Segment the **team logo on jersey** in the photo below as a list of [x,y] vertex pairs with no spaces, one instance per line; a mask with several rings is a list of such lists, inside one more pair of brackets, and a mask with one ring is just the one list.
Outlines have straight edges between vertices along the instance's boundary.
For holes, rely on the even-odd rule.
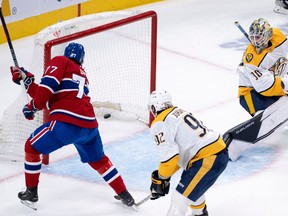
[[269,71],[273,74],[275,75],[273,76],[282,76],[282,74],[285,75],[283,74],[287,75],[287,71],[286,66],[287,68],[288,60],[284,57],[280,57],[274,64],[273,66],[269,68]]
[[251,60],[253,59],[253,54],[252,53],[248,53],[246,56],[246,60],[248,63],[252,61]]

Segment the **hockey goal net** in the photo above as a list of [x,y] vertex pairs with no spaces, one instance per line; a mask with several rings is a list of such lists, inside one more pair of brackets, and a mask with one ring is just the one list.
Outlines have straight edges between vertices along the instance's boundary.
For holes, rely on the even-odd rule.
[[[85,49],[85,57],[83,65],[89,80],[89,94],[97,115],[100,116],[108,113],[117,118],[128,120],[139,120],[148,124],[150,123],[151,117],[147,108],[147,100],[149,95],[155,88],[156,64],[157,14],[153,11],[144,12],[136,11],[116,11],[82,16],[47,27],[36,35],[33,57],[30,66],[28,70],[35,74],[36,83],[39,83],[44,69],[52,57],[59,55],[63,55],[64,49],[69,42],[74,42],[81,43]],[[38,113],[33,121],[29,121],[24,118],[22,112],[22,108],[27,102],[27,97],[23,91],[15,101],[4,111],[0,126],[0,158],[15,161],[23,161],[24,149],[24,144],[31,132],[47,120],[49,112],[44,110]]]

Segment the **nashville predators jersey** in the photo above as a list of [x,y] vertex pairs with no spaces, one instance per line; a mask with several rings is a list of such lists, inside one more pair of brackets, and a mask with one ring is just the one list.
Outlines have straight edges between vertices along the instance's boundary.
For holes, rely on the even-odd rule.
[[158,146],[160,157],[159,173],[161,177],[167,178],[173,175],[180,167],[186,169],[190,167],[193,162],[215,154],[226,148],[226,145],[219,134],[205,127],[202,122],[198,120],[190,113],[182,109],[175,107],[171,107],[161,112],[154,120],[151,125],[150,133],[156,144]]
[[[239,88],[238,95],[243,99],[242,104],[240,100],[242,107],[245,102],[246,109],[250,114],[254,114],[257,110],[258,103],[264,103],[262,98],[269,97],[279,97],[285,95],[281,84],[280,71],[281,71],[279,67],[286,60],[288,52],[288,42],[286,36],[282,33],[280,29],[273,28],[273,32],[272,39],[268,42],[268,47],[263,50],[260,54],[257,54],[255,49],[252,44],[249,44],[244,54],[242,62],[239,66],[237,70],[239,74]],[[267,104],[268,107],[271,104]]]

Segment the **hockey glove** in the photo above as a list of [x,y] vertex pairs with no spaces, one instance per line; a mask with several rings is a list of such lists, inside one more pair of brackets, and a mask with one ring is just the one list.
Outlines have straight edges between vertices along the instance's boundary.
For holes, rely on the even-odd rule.
[[28,89],[29,86],[34,80],[35,79],[33,74],[29,72],[22,67],[21,68],[19,67],[11,66],[10,69],[12,75],[12,79],[16,84],[20,85],[20,81],[23,80],[25,88],[26,89]]
[[166,179],[162,179],[159,177],[158,170],[154,170],[151,176],[151,178],[152,182],[150,187],[151,195],[152,195],[151,200],[153,200],[157,199],[162,196],[164,196],[169,193],[170,183],[170,178]]
[[35,107],[34,102],[34,100],[31,100],[29,103],[24,106],[22,111],[26,119],[31,120],[35,119],[34,118],[35,113],[39,110]]

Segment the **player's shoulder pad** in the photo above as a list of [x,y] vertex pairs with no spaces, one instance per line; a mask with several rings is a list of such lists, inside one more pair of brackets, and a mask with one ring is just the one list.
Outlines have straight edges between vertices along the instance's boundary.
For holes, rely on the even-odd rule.
[[51,65],[51,63],[54,64],[59,62],[63,64],[64,63],[70,60],[66,57],[64,56],[59,55],[61,56],[56,56],[51,59],[50,63]]
[[273,35],[271,40],[272,44],[273,49],[274,48],[278,48],[277,47],[282,45],[287,39],[286,35],[278,28],[273,28]]
[[253,45],[250,43],[247,48],[244,54],[243,62],[245,66],[245,64],[251,64],[257,67],[258,67],[262,60],[265,56],[267,53],[268,52],[264,49],[260,54],[257,54],[255,49]]
[[268,53],[273,52],[274,49],[282,45],[287,39],[287,38],[280,29],[276,28],[273,28],[273,35],[271,41],[271,43],[272,45],[266,48],[259,54],[257,54],[255,49],[253,45],[250,43],[245,51],[243,60],[244,64],[249,64],[259,67],[263,59]]
[[178,107],[171,107],[167,109],[160,113],[153,121],[151,125],[151,127],[154,123],[162,121],[163,122],[164,122],[166,118],[169,114],[170,113],[175,109]]

